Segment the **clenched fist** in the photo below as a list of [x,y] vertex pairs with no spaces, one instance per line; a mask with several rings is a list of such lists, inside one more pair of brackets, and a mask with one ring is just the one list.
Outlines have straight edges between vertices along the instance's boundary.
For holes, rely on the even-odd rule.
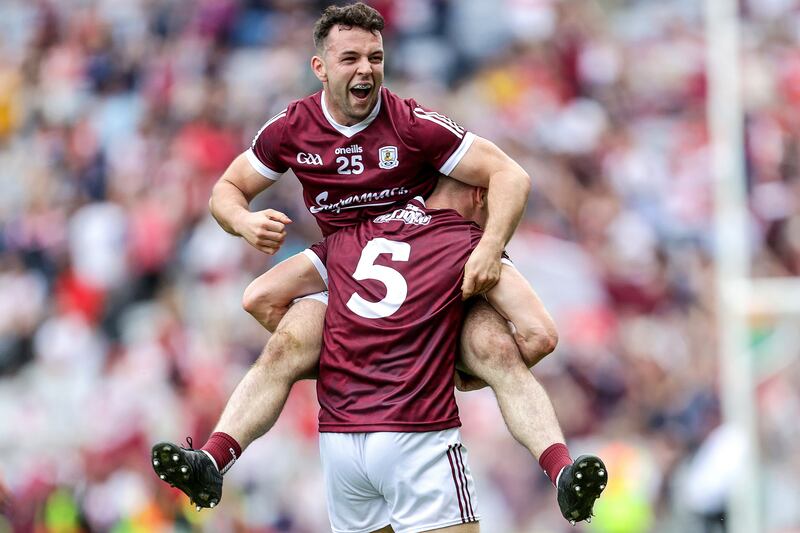
[[269,255],[273,255],[281,248],[286,236],[286,225],[293,223],[291,219],[283,213],[272,209],[267,209],[262,211],[250,212],[241,218],[236,230],[250,245]]

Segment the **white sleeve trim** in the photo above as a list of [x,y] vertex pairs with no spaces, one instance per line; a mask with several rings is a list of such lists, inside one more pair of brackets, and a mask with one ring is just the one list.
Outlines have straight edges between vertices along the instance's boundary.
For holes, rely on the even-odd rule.
[[440,168],[439,172],[445,175],[449,176],[450,174],[467,152],[477,136],[471,132],[467,132],[464,137],[460,145]]
[[325,266],[319,257],[310,249],[306,249],[301,253],[304,255],[310,260],[322,278],[327,288],[328,285],[328,275],[327,270]]
[[505,264],[511,267],[515,268],[515,266],[513,262],[510,259],[503,257],[500,260],[501,264]]
[[259,160],[251,148],[247,150],[246,157],[253,168],[261,175],[271,180],[276,181],[281,177],[283,173],[276,172],[265,165]]

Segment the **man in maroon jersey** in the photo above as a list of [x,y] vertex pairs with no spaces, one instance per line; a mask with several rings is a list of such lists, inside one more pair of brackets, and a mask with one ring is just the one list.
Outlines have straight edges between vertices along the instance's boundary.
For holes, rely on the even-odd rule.
[[[465,308],[460,289],[464,265],[483,234],[477,225],[462,217],[461,213],[478,224],[486,222],[484,191],[444,177],[426,203],[420,196],[391,212],[328,236],[303,253],[318,271],[317,289],[330,288],[317,385],[322,459],[330,518],[334,532],[373,532],[390,524],[394,532],[436,530],[458,532],[477,531],[477,502],[464,448],[457,428],[461,425],[453,391],[453,381],[459,332]],[[579,492],[588,512],[608,481],[601,459],[589,455],[580,457],[561,478],[566,496]],[[517,316],[518,308],[506,293],[516,289],[518,272],[509,263],[503,267],[500,282],[485,295],[500,313],[522,325],[524,318]],[[534,379],[520,359],[499,375],[488,372],[491,385],[523,386]],[[558,426],[551,407],[538,413],[542,426]]]
[[[282,244],[290,219],[276,210],[249,212],[249,202],[291,168],[303,185],[305,202],[325,235],[391,209],[395,203],[430,194],[440,173],[470,184],[488,188],[486,230],[464,265],[463,298],[485,292],[499,280],[501,253],[522,215],[530,186],[529,176],[494,144],[463,129],[448,118],[399,97],[382,87],[383,74],[382,17],[367,5],[328,8],[315,26],[314,38],[318,53],[312,60],[312,68],[324,86],[322,91],[293,103],[262,126],[250,149],[236,158],[214,187],[209,207],[224,230],[241,237],[260,250],[273,255]],[[304,258],[298,255],[281,263],[255,281],[245,293],[245,308],[271,331],[275,331],[264,352],[233,393],[212,436],[203,447],[204,454],[192,455],[172,444],[160,444],[153,448],[153,464],[161,478],[183,489],[200,506],[213,506],[221,496],[221,476],[250,443],[274,425],[294,381],[315,375],[321,341],[325,304],[313,299],[302,300],[288,308],[294,298],[308,293],[306,286],[317,274]],[[554,349],[556,338],[553,323],[529,287],[522,293],[534,295],[528,307],[539,314],[527,318],[528,329],[519,329],[514,339],[497,313],[472,312],[465,318],[462,362],[488,382],[485,368],[500,373],[523,357],[529,366]],[[547,472],[557,471],[572,462],[565,447],[550,438],[557,428],[532,427],[530,421],[539,403],[526,396],[529,391],[498,385],[493,388],[499,402],[514,406],[503,415],[512,432],[538,455]],[[207,456],[214,460],[211,469],[197,463]]]

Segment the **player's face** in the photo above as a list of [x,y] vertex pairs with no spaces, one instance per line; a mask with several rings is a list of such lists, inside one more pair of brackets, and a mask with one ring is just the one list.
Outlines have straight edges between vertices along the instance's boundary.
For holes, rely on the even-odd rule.
[[384,54],[381,35],[359,28],[346,29],[340,26],[334,26],[325,40],[325,49],[321,57],[317,56],[312,60],[312,67],[316,75],[323,83],[326,93],[326,104],[334,119],[344,125],[353,125],[364,119],[376,105],[380,88],[384,78],[383,65]]

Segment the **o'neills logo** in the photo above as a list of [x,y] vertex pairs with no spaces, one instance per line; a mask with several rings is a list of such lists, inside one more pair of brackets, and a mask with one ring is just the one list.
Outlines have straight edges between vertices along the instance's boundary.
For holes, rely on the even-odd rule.
[[374,206],[391,205],[410,192],[404,187],[396,187],[377,191],[360,193],[345,197],[333,203],[327,203],[329,194],[328,191],[324,191],[315,198],[316,205],[309,207],[310,212],[314,214],[322,212],[334,212],[339,213],[343,210]]
[[364,152],[361,146],[356,144],[357,145],[352,145],[348,147],[342,147],[335,149],[335,155],[350,154],[359,154]]
[[426,225],[430,223],[432,217],[413,205],[409,204],[405,208],[397,209],[390,213],[376,217],[374,220],[375,223],[386,223],[399,220],[407,224],[418,225]]

